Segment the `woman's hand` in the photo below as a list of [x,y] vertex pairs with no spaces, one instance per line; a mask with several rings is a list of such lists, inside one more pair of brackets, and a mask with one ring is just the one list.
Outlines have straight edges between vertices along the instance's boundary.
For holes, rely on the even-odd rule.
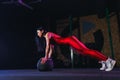
[[42,58],[41,59],[41,64],[47,63],[46,62],[48,59],[44,57]]

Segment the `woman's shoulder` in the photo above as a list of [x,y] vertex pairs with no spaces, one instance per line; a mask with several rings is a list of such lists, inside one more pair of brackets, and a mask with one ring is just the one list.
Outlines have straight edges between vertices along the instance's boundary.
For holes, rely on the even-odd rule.
[[52,37],[54,33],[50,32],[47,32],[46,35],[47,38],[51,38]]
[[47,35],[53,36],[55,33],[51,32],[47,32]]
[[53,32],[47,32],[47,34],[53,34]]

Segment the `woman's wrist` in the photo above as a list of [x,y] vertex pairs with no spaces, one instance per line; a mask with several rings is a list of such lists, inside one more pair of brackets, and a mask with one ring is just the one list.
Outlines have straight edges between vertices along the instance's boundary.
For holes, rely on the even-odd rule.
[[45,56],[46,59],[48,59],[48,56]]

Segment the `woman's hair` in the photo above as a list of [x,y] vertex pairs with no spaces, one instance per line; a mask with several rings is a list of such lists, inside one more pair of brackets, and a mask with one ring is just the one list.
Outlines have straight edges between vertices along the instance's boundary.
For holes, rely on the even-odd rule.
[[35,30],[40,30],[40,31],[44,30],[44,33],[47,33],[48,32],[45,26],[37,26],[39,27]]

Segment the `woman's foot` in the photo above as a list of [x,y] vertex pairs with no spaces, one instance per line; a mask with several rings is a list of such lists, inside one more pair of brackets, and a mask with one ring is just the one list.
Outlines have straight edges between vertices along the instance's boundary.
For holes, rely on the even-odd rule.
[[98,63],[101,63],[102,65],[103,66],[99,69],[101,70],[105,70],[106,69],[106,65],[105,61],[101,61]]
[[116,61],[110,58],[109,57],[106,61],[106,67],[105,71],[110,71],[114,68]]

